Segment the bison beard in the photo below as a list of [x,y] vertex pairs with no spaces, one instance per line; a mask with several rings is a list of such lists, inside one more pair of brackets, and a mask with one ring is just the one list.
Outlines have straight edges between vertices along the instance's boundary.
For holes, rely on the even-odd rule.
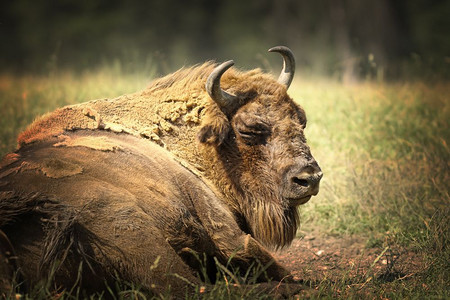
[[[265,245],[275,248],[283,247],[289,245],[295,237],[299,223],[299,218],[298,209],[295,207],[285,207],[277,203],[262,201],[256,201],[256,203],[252,204],[252,211],[246,213],[246,217],[250,220],[251,230],[257,240],[261,241]],[[251,201],[257,198],[253,195],[246,195],[247,201]],[[260,196],[259,194],[255,196]]]
[[[220,145],[217,150],[219,152],[220,164],[224,166],[224,177],[228,178],[227,182],[233,183],[227,187],[223,187],[229,194],[226,198],[234,202],[230,205],[236,209],[235,214],[237,217],[237,221],[242,230],[249,233],[266,246],[274,249],[278,249],[289,245],[295,237],[300,221],[298,207],[289,205],[286,201],[282,199],[276,188],[280,184],[275,181],[273,176],[266,171],[264,166],[252,166],[252,173],[258,174],[258,180],[254,180],[251,176],[246,176],[245,171],[247,167],[243,165],[243,159],[241,155],[231,155],[237,147],[235,138],[228,138],[226,142]],[[256,156],[260,157],[262,156],[259,152]],[[236,174],[242,174],[238,177]]]
[[[282,53],[284,66],[278,81],[258,70],[242,72],[232,68],[232,60],[217,66],[210,62],[174,73],[155,81],[144,91],[111,99],[101,99],[61,108],[38,119],[19,136],[17,150],[4,158],[0,165],[0,229],[7,234],[0,241],[0,258],[5,257],[16,250],[18,267],[27,283],[37,283],[57,262],[54,289],[71,288],[75,283],[86,289],[103,290],[94,282],[111,283],[119,275],[128,282],[158,293],[171,288],[176,297],[184,297],[186,289],[194,290],[185,280],[197,285],[202,284],[196,274],[201,272],[197,257],[205,257],[206,262],[217,262],[243,274],[256,263],[267,267],[258,280],[286,280],[290,275],[261,244],[276,249],[289,245],[295,236],[299,221],[297,205],[317,193],[322,172],[307,147],[303,131],[306,125],[306,113],[286,94],[293,77],[295,64],[291,50],[284,47],[274,47],[270,51]],[[0,261],[0,275],[11,274],[11,266]],[[3,245],[7,235],[11,241],[11,247]],[[83,267],[82,280],[78,279],[80,263]],[[9,286],[9,281],[0,282],[0,289]],[[207,266],[209,277],[215,269]]]

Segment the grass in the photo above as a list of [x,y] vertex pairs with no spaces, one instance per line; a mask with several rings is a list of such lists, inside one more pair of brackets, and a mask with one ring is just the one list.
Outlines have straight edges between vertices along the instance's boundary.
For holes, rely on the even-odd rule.
[[33,76],[33,75],[17,77],[6,74],[0,75],[0,157],[14,149],[18,133],[24,129],[38,116],[62,106],[100,98],[111,98],[143,89],[154,74],[153,71],[129,73],[123,72],[121,65],[117,63],[109,68],[104,68],[100,71],[93,71],[75,75],[71,73],[51,73],[47,76]]
[[[305,99],[303,104],[312,124],[308,130],[309,142],[325,174],[319,196],[302,209],[304,223],[303,230],[307,231],[319,227],[321,231],[332,235],[357,234],[367,236],[367,247],[396,246],[406,248],[423,254],[426,263],[425,270],[418,280],[406,286],[404,282],[393,282],[388,289],[382,281],[371,284],[372,288],[380,288],[374,294],[380,294],[387,298],[445,298],[450,296],[450,199],[449,195],[450,153],[449,149],[450,129],[449,124],[450,116],[449,85],[444,83],[427,86],[422,83],[382,84],[365,83],[347,87],[331,82],[306,83],[298,83],[293,94],[299,99]],[[325,291],[332,287],[325,285]]]
[[[303,231],[316,231],[333,236],[360,235],[366,237],[368,247],[400,247],[423,255],[425,265],[423,271],[411,280],[384,280],[366,276],[351,277],[350,273],[343,273],[340,281],[330,281],[325,278],[313,287],[319,293],[312,297],[324,297],[359,298],[363,290],[372,298],[382,297],[392,299],[413,298],[450,298],[450,199],[449,195],[450,153],[449,147],[450,139],[450,85],[446,82],[429,85],[419,82],[394,83],[390,84],[366,82],[348,86],[324,79],[296,80],[290,90],[290,94],[305,108],[308,118],[307,136],[314,155],[324,171],[320,194],[301,208]],[[68,73],[37,77],[29,76],[15,77],[7,74],[0,77],[0,156],[14,149],[17,134],[37,116],[61,106],[97,98],[113,97],[139,90],[146,86],[153,74],[149,73],[122,74],[120,66],[77,75]],[[229,298],[249,297],[264,298],[269,296],[254,290],[229,293],[227,282],[221,282],[203,298]],[[132,297],[139,289],[122,288],[122,294],[118,298]]]
[[410,233],[413,228],[426,230],[434,214],[450,207],[448,186],[450,153],[448,146],[450,135],[450,102],[446,97],[450,90],[445,84],[430,88],[419,83],[384,85],[363,84],[347,88],[333,83],[321,83],[317,85],[305,85],[306,89],[293,92],[300,99],[306,99],[303,104],[309,117],[309,126],[307,135],[314,154],[324,170],[324,178],[321,192],[316,200],[307,205],[304,211],[306,227],[321,218],[320,222],[333,233],[360,233],[370,231],[376,233],[389,231],[398,235],[403,229]]

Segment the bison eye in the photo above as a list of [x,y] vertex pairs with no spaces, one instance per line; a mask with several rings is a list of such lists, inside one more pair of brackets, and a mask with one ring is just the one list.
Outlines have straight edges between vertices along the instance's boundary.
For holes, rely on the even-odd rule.
[[264,144],[271,133],[270,127],[265,124],[259,123],[258,124],[248,125],[241,124],[241,126],[236,126],[237,131],[239,135],[244,141],[247,144],[251,145],[260,144]]

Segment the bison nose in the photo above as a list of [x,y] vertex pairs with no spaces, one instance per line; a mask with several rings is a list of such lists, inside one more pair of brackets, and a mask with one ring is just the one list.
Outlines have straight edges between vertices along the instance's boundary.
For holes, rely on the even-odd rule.
[[298,174],[294,175],[291,179],[292,184],[296,188],[302,188],[308,190],[311,195],[317,195],[317,194],[319,190],[319,184],[323,174],[321,170],[315,170],[315,168],[306,168],[308,169],[304,170]]
[[313,160],[307,164],[302,164],[302,163],[289,166],[286,171],[283,178],[283,182],[281,190],[283,198],[287,199],[292,205],[296,205],[306,203],[311,197],[317,195],[319,191],[319,184],[323,174],[317,163]]
[[291,166],[286,174],[285,181],[287,190],[284,191],[293,196],[296,194],[297,197],[310,196],[317,195],[319,188],[319,184],[323,174],[321,169],[315,160],[308,162],[310,163],[295,165]]

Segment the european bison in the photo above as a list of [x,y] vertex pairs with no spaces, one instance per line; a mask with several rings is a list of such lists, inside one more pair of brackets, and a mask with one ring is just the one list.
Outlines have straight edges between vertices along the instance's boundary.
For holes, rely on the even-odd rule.
[[306,125],[305,113],[286,93],[294,75],[295,61],[292,53],[287,47],[276,47],[269,50],[283,55],[284,67],[277,81],[258,69],[244,72],[232,68],[232,60],[218,65],[211,62],[181,70],[152,82],[144,91],[111,99],[96,100],[59,109],[38,119],[18,137],[18,150],[2,159],[0,173],[0,227],[5,235],[0,235],[1,253],[0,271],[5,276],[17,271],[27,284],[49,279],[56,290],[77,285],[89,291],[100,290],[118,278],[158,293],[170,287],[173,292],[184,295],[187,281],[198,284],[203,280],[214,280],[216,262],[244,273],[255,262],[267,266],[266,278],[280,281],[289,277],[289,273],[277,263],[264,247],[277,248],[288,245],[294,237],[299,223],[297,207],[318,193],[321,170],[311,154],[303,132]]

